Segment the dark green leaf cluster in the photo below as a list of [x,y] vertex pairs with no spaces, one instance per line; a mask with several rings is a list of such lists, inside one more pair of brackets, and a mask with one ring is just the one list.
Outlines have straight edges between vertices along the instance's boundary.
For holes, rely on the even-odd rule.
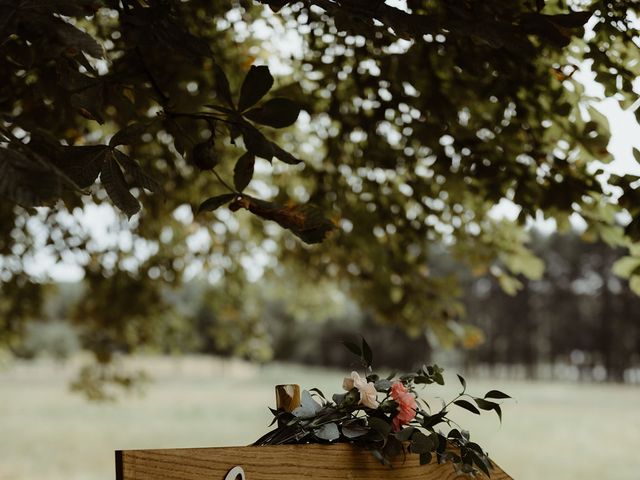
[[[115,206],[130,217],[140,210],[138,198],[131,192],[132,188],[159,193],[162,187],[127,152],[145,143],[145,133],[164,128],[172,135],[175,149],[199,170],[211,171],[221,162],[216,146],[223,140],[217,138],[223,124],[232,144],[241,138],[247,152],[240,157],[234,170],[233,189],[215,173],[222,185],[239,194],[247,188],[253,176],[255,157],[296,165],[302,162],[263,134],[259,126],[281,129],[295,124],[301,110],[301,104],[282,96],[275,96],[257,105],[273,87],[274,80],[267,66],[251,66],[242,83],[237,102],[232,99],[230,83],[206,42],[190,33],[174,1],[143,5],[136,2],[36,2],[28,0],[7,1],[0,3],[3,21],[0,27],[2,59],[10,77],[2,89],[11,93],[4,98],[2,132],[4,143],[0,145],[0,169],[3,174],[0,195],[19,205],[30,207],[51,204],[63,196],[65,188],[80,191],[93,185],[98,179]],[[318,243],[335,227],[310,205],[283,207],[246,196],[254,208],[243,206],[260,217],[274,220],[308,243]],[[188,62],[194,65],[206,64],[214,84],[209,97],[221,103],[203,103],[188,111],[183,110],[184,101],[166,76],[160,61]],[[82,122],[78,117],[94,121],[108,128],[113,125],[120,128],[106,145],[82,146],[74,145],[82,136],[60,138],[59,130],[43,128],[49,116],[63,117],[57,124],[64,131]],[[88,23],[84,18],[91,15],[95,18],[110,12],[116,14],[120,22],[106,39],[93,29],[107,25]],[[27,98],[27,86],[38,85],[34,98]],[[112,63],[112,69],[106,74],[100,70],[105,60]],[[113,47],[115,33],[122,44],[120,50]],[[149,108],[160,108],[155,117],[148,113]],[[42,115],[36,118],[30,109],[41,109]],[[216,201],[205,201],[203,209],[209,209]],[[202,132],[208,132],[208,138],[199,141]],[[13,133],[19,130],[25,132],[18,139]],[[147,115],[139,115],[146,103]]]

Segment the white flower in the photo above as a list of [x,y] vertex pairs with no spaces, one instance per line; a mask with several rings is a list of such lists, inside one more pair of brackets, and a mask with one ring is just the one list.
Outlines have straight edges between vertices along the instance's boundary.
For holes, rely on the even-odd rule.
[[358,372],[351,372],[351,376],[349,377],[344,377],[344,380],[342,380],[342,388],[344,388],[347,392],[352,389],[355,385],[354,386],[355,380],[356,378],[360,379],[360,375],[358,375]]
[[362,378],[357,372],[353,371],[350,377],[345,377],[343,381],[343,388],[348,391],[355,388],[359,391],[360,396],[360,400],[359,404],[375,409],[379,406],[377,399],[377,392],[374,383],[366,381],[366,378]]

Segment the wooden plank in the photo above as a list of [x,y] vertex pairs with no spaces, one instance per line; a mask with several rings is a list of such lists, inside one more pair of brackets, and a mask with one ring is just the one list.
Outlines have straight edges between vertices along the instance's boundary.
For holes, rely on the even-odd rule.
[[[324,445],[311,444],[250,447],[192,448],[186,449],[132,450],[116,452],[116,480],[225,480],[229,471],[237,465],[243,468],[246,480],[274,480],[307,478],[318,480],[448,480],[466,478],[455,473],[453,465],[432,463],[421,467],[417,455],[407,455],[404,461],[399,457],[394,463],[394,468],[383,466],[367,451],[346,444]],[[513,480],[496,465],[491,476],[491,480]],[[487,478],[483,475],[476,478]]]

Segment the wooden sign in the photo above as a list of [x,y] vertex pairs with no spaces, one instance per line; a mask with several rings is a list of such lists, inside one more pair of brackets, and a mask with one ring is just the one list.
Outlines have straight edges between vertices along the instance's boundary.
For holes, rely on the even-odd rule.
[[[251,447],[235,447],[116,451],[116,480],[265,480],[300,479],[305,478],[319,480],[444,480],[463,479],[464,475],[457,474],[451,463],[419,465],[419,456],[410,454],[396,459],[391,467],[384,466],[367,451],[348,444],[330,445],[309,444],[305,445],[287,445]],[[491,476],[491,480],[513,480],[495,465]],[[487,479],[483,474],[475,478]]]

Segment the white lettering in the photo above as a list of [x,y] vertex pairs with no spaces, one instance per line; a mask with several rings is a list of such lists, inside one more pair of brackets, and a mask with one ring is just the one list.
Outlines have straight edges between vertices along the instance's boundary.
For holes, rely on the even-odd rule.
[[245,473],[242,467],[238,466],[236,466],[230,470],[225,478],[225,480],[245,480]]

